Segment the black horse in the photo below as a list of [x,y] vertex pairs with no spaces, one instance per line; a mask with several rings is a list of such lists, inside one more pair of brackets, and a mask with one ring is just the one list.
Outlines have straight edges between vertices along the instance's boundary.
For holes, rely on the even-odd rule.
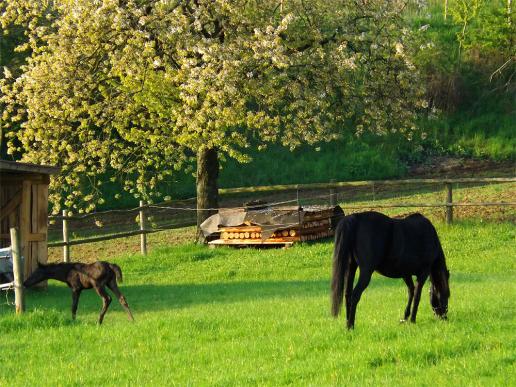
[[118,265],[102,261],[89,264],[77,263],[62,263],[43,265],[38,263],[38,267],[29,277],[24,283],[24,287],[30,287],[44,280],[53,279],[66,283],[72,289],[72,318],[75,319],[80,295],[82,290],[93,288],[103,300],[103,305],[99,316],[98,323],[102,324],[106,312],[111,302],[111,298],[105,289],[106,285],[114,293],[123,307],[127,311],[130,321],[134,319],[124,296],[118,288],[117,281],[122,282],[122,273],[121,269]]
[[[351,330],[354,326],[356,308],[362,293],[368,285],[374,271],[391,278],[403,278],[408,288],[408,303],[404,313],[404,322],[410,315],[410,321],[415,322],[422,289],[426,279],[430,276],[431,283],[430,296],[431,305],[435,314],[442,319],[446,319],[450,293],[448,284],[449,272],[446,266],[445,257],[436,230],[429,220],[420,214],[414,214],[402,219],[393,219],[376,212],[364,212],[343,217],[336,227],[333,263],[332,294],[332,313],[336,318],[340,312],[344,293],[346,304],[347,326]],[[353,290],[354,277],[358,266],[360,270],[358,282]],[[414,287],[412,276],[416,276],[416,284]]]

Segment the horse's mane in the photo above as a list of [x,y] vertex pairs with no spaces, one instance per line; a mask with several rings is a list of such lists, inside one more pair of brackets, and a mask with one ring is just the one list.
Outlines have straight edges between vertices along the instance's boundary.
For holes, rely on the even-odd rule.
[[449,297],[450,294],[448,282],[450,274],[445,261],[444,254],[440,254],[439,258],[436,260],[431,269],[430,275],[430,279],[432,284],[439,293],[445,294]]

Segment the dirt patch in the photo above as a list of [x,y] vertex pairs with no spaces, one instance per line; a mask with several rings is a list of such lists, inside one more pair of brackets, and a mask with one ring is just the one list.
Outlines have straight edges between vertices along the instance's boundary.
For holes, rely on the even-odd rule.
[[[71,261],[90,262],[94,262],[98,260],[108,260],[113,257],[123,254],[130,255],[140,253],[140,236],[135,236],[131,237],[123,238],[99,242],[70,246]],[[185,227],[185,228],[169,230],[153,233],[147,235],[147,248],[149,252],[155,249],[170,246],[181,245],[187,243],[193,243],[195,236],[195,227]],[[48,248],[48,262],[62,262],[63,258],[63,247]]]
[[409,170],[409,176],[414,178],[418,177],[439,178],[482,177],[511,177],[516,175],[516,163],[513,161],[507,161],[499,162],[490,160],[452,157],[444,156],[430,158],[423,164],[412,166]]

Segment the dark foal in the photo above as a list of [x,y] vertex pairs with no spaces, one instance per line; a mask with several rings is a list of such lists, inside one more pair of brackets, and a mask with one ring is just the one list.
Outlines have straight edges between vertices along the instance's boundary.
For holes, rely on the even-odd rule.
[[75,319],[80,295],[82,290],[94,288],[103,301],[103,305],[99,316],[98,323],[102,324],[106,312],[111,302],[111,298],[106,290],[106,286],[114,293],[122,306],[126,311],[130,320],[133,321],[134,319],[124,296],[118,288],[117,281],[122,282],[122,271],[118,265],[103,261],[99,261],[91,264],[75,263],[61,263],[45,265],[38,264],[38,268],[32,274],[24,283],[24,287],[30,287],[44,280],[52,279],[64,282],[72,289],[72,318]]
[[[408,303],[404,312],[404,321],[410,317],[410,321],[415,323],[423,285],[429,276],[431,281],[430,298],[432,309],[439,318],[446,319],[450,293],[448,284],[449,276],[443,251],[435,229],[429,220],[420,214],[411,215],[403,219],[393,219],[376,212],[364,212],[343,217],[336,228],[334,253],[332,287],[332,315],[339,316],[344,294],[345,296],[347,321],[348,330],[354,327],[356,308],[363,292],[368,285],[374,271],[391,278],[403,278],[408,288]],[[359,268],[359,277],[356,285],[353,289],[354,279],[357,268]],[[412,276],[417,278],[414,286]]]

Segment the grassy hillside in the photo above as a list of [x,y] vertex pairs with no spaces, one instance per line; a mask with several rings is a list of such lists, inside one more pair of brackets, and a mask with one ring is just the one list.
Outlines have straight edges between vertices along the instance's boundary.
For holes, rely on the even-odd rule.
[[334,321],[329,314],[329,285],[332,243],[328,242],[300,245],[286,250],[222,249],[210,250],[200,246],[186,245],[158,249],[147,257],[136,255],[108,257],[123,267],[125,282],[122,286],[135,315],[136,323],[129,323],[119,304],[113,303],[102,328],[95,325],[101,300],[91,291],[83,293],[76,323],[70,319],[70,291],[64,286],[51,282],[48,291],[30,292],[27,297],[27,314],[18,317],[4,303],[0,307],[0,327],[2,339],[0,384],[12,386],[33,385],[114,385],[127,384],[150,385],[344,385],[416,385],[456,384],[505,385],[514,373],[515,347],[513,301],[516,296],[516,265],[509,254],[514,244],[514,227],[511,223],[489,224],[470,222],[447,227],[439,223],[438,227],[451,273],[451,292],[449,322],[438,321],[432,314],[426,290],[421,301],[417,325],[398,324],[407,298],[403,281],[374,276],[359,305],[355,332],[345,331],[343,318]]

